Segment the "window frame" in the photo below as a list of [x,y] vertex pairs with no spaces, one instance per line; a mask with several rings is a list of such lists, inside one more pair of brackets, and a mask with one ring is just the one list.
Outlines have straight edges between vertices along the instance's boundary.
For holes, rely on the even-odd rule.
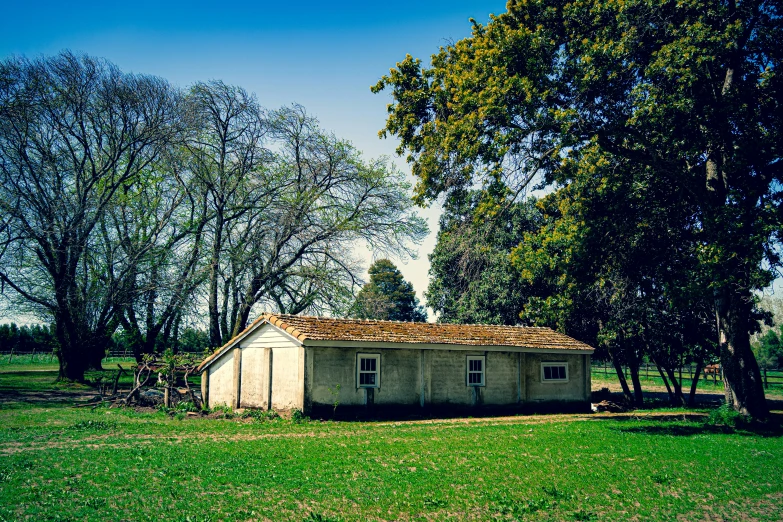
[[[381,374],[380,370],[381,366],[381,357],[380,353],[357,353],[356,358],[356,385],[357,389],[364,388],[380,388],[380,380]],[[375,370],[374,372],[364,371],[361,370],[361,360],[376,360]],[[366,384],[361,384],[361,374],[372,374],[375,373],[375,384],[370,385]]]
[[[565,383],[569,382],[570,375],[569,374],[569,366],[568,362],[562,361],[549,361],[541,363],[541,371],[540,369],[541,381],[543,383]],[[556,367],[563,367],[565,370],[565,378],[561,379],[555,379],[551,378],[547,379],[545,376],[545,368],[549,368]]]
[[[486,386],[486,355],[467,355],[466,358],[466,385],[469,387],[482,387]],[[470,361],[481,361],[481,372],[471,371],[470,368]],[[480,383],[471,383],[470,378],[471,374],[476,374],[480,372],[481,378]]]

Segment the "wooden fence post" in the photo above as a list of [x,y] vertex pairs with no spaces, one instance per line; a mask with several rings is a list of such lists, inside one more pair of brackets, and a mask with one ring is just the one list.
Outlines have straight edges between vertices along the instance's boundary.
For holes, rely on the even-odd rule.
[[763,374],[764,388],[767,389],[768,389],[768,382],[767,373],[767,369],[765,366],[763,370]]

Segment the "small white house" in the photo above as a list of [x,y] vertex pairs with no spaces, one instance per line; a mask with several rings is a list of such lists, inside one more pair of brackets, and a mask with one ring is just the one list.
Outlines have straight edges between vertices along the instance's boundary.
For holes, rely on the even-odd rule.
[[210,408],[223,403],[233,408],[298,409],[317,415],[331,412],[337,403],[340,413],[355,409],[388,410],[449,410],[504,409],[516,411],[529,410],[590,410],[590,358],[594,348],[548,328],[418,323],[263,314],[245,330],[201,363],[202,395]]

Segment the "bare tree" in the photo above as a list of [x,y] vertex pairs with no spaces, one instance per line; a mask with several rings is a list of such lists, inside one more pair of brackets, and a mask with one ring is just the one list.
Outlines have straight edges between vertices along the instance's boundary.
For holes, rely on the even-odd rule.
[[[210,221],[206,231],[209,253],[209,268],[207,298],[210,339],[214,345],[219,345],[223,336],[220,317],[226,318],[219,308],[219,293],[231,285],[222,272],[222,265],[230,240],[228,233],[237,221],[256,208],[265,207],[265,202],[275,190],[256,174],[262,170],[270,156],[264,145],[264,137],[267,130],[262,111],[254,96],[238,87],[229,86],[218,80],[206,83],[198,83],[191,88],[187,101],[192,128],[187,144],[189,155],[189,167],[193,175],[191,192],[204,201],[210,214]],[[223,333],[228,327],[223,323]]]
[[166,154],[160,164],[161,170],[155,169],[142,173],[134,185],[124,190],[123,195],[106,213],[101,230],[107,253],[114,247],[121,253],[105,259],[119,258],[127,262],[122,265],[116,261],[107,263],[107,274],[125,268],[121,295],[117,295],[117,304],[121,309],[119,320],[133,348],[134,355],[140,362],[143,355],[155,352],[157,347],[174,346],[182,321],[195,311],[191,305],[199,287],[206,279],[206,264],[203,259],[204,235],[210,217],[205,199],[196,197],[187,189],[193,177],[183,167],[178,154]]
[[53,57],[36,59],[10,58],[0,63],[0,209],[8,231],[0,248],[3,253],[0,276],[6,291],[28,303],[35,312],[53,317],[59,346],[60,378],[81,380],[88,365],[99,361],[117,324],[117,308],[113,293],[119,289],[111,275],[96,274],[95,268],[105,264],[90,251],[97,243],[97,228],[119,190],[132,184],[139,173],[150,167],[179,131],[179,94],[160,78],[123,73],[107,61],[65,52]]
[[276,188],[264,207],[255,207],[234,227],[242,240],[229,258],[226,275],[233,290],[224,305],[231,327],[224,330],[223,341],[239,333],[246,325],[252,309],[257,304],[276,306],[282,312],[296,313],[307,310],[340,310],[347,307],[354,289],[359,285],[360,266],[352,252],[354,246],[364,241],[376,252],[401,257],[412,255],[411,244],[420,241],[427,231],[425,222],[412,212],[408,186],[402,175],[384,160],[365,162],[353,146],[320,129],[317,120],[308,115],[302,107],[296,105],[273,112],[269,118],[275,154],[271,172],[266,172],[266,185]]

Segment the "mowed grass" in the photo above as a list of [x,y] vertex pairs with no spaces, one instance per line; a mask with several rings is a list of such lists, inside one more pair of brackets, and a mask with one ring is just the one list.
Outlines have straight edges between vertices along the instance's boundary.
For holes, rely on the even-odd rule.
[[[44,407],[5,401],[0,408],[0,520],[144,520],[205,521],[292,520],[296,521],[369,520],[783,520],[783,451],[778,428],[739,429],[686,420],[683,411],[645,411],[636,416],[548,415],[497,418],[386,422],[351,422],[231,419],[217,419],[113,408]],[[0,374],[0,396],[10,380],[14,389],[21,387],[21,375]]]

